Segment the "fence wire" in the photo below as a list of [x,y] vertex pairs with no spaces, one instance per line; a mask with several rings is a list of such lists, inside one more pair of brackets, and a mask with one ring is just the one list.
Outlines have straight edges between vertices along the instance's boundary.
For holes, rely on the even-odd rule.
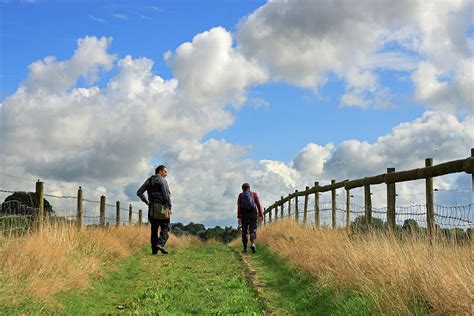
[[[434,205],[435,224],[440,228],[445,229],[460,229],[464,230],[474,228],[474,203],[466,205],[450,206]],[[396,206],[395,215],[396,224],[400,229],[409,225],[415,225],[422,228],[426,228],[427,224],[427,216],[426,205],[420,205],[415,204],[408,206]],[[319,217],[321,226],[332,227],[332,202],[322,201],[319,204]],[[349,203],[349,219],[352,224],[358,221],[363,222],[365,218],[365,205],[361,205],[357,203]],[[337,227],[346,227],[347,223],[347,204],[337,200],[336,204],[336,223]],[[387,207],[380,208],[372,207],[371,210],[373,224],[383,227],[387,224]],[[308,200],[307,209],[307,224],[315,224],[315,202],[313,198],[313,201]],[[304,197],[302,203],[298,198],[298,221],[303,224],[304,212]],[[295,219],[295,201],[291,200],[291,219]],[[283,205],[283,218],[288,218],[288,202]],[[281,219],[281,206],[279,206],[277,219]],[[272,213],[272,219],[275,219],[275,211],[273,208]]]

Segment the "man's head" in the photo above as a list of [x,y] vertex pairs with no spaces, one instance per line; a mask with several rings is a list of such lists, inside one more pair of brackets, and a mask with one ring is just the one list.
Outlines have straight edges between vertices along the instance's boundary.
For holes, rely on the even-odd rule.
[[243,185],[242,183],[242,189],[245,193],[245,191],[250,191],[250,185],[248,183],[244,183]]
[[155,170],[155,174],[158,175],[163,176],[161,177],[166,177],[168,172],[167,169],[167,167],[163,165],[159,165]]

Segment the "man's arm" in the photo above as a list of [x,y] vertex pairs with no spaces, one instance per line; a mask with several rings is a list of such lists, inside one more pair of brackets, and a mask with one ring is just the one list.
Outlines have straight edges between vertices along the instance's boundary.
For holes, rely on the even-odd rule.
[[253,192],[254,196],[254,199],[257,206],[258,212],[258,217],[263,218],[264,214],[263,216],[263,209],[260,202],[258,195],[256,192]]
[[171,211],[172,207],[170,196],[169,189],[167,182],[163,177],[162,180],[162,186],[161,186],[163,198],[166,206],[170,209]]
[[241,215],[240,202],[241,194],[238,195],[237,204],[237,218],[240,219],[241,219]]
[[148,178],[137,191],[137,195],[145,204],[149,205],[149,203],[145,196],[144,197],[144,192],[147,190],[149,181]]

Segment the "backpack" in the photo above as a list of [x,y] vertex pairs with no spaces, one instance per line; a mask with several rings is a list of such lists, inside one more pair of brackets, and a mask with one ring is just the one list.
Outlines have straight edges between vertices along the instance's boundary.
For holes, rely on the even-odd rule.
[[240,202],[240,206],[242,214],[246,217],[253,216],[251,215],[256,216],[257,214],[257,207],[255,202],[253,196],[252,192],[248,191],[246,191],[242,193],[242,194]]

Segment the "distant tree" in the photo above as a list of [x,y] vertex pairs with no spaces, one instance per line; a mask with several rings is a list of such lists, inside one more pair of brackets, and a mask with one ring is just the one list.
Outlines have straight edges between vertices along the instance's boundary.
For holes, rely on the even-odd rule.
[[[355,218],[351,223],[351,231],[356,232],[364,232],[367,230],[365,220],[365,215],[363,215]],[[384,230],[386,226],[384,222],[380,219],[375,217],[372,218],[371,228],[375,230]]]
[[199,236],[200,234],[204,233],[206,229],[204,225],[203,224],[190,222],[190,223],[185,226],[184,225],[184,230],[191,234]]
[[224,231],[221,238],[222,242],[227,243],[228,243],[238,237],[239,233],[238,230],[233,228],[229,226],[230,227],[225,227]]
[[177,236],[180,236],[186,233],[184,230],[183,230],[178,226],[174,226],[172,229],[172,233]]
[[179,222],[172,224],[172,233],[178,236],[186,234],[191,234],[197,236],[202,240],[206,240],[215,239],[227,243],[235,239],[239,234],[238,230],[231,227],[227,227],[223,228],[219,226],[212,228],[206,229],[204,225],[199,223],[194,223],[192,222],[186,225]]
[[[34,209],[38,208],[38,203],[36,199],[36,194],[33,192],[15,192],[6,198],[0,206],[0,213],[13,214],[30,215],[34,215]],[[53,208],[47,199],[43,199],[45,213],[49,213],[50,215],[54,214]]]

